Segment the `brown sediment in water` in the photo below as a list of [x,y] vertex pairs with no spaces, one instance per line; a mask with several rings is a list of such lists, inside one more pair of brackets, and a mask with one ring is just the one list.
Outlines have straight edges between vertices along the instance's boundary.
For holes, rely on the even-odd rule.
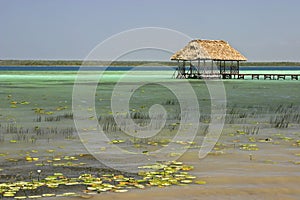
[[[91,199],[95,200],[97,199],[106,200],[121,199],[127,200],[144,199],[142,200],[161,199],[167,200],[176,199],[203,199],[207,200],[226,199],[241,199],[245,200],[262,199],[270,199],[274,200],[278,199],[296,200],[300,193],[296,186],[292,189],[272,187],[267,186],[255,189],[245,187],[233,188],[229,188],[223,185],[219,186],[213,186],[215,187],[207,186],[202,187],[196,186],[191,186],[183,188],[178,188],[176,187],[159,189],[159,188],[150,189],[145,191],[133,191],[129,193],[123,194],[105,194],[97,196],[92,197]],[[285,179],[285,181],[290,181],[290,179]],[[76,199],[83,199],[81,198],[73,198]]]
[[[288,160],[292,158],[294,150],[290,150],[284,145],[278,145],[274,146],[266,144],[261,147],[263,150],[255,152],[255,159],[250,161],[247,154],[239,151],[219,156],[209,156],[203,160],[197,159],[197,152],[187,152],[180,160],[192,163],[195,167],[192,173],[198,177],[197,179],[204,180],[208,183],[203,185],[176,186],[160,188],[149,188],[142,190],[132,190],[127,193],[120,194],[111,192],[90,196],[91,199],[97,200],[99,199],[103,200],[122,199],[127,200],[141,199],[145,200],[156,199],[162,199],[166,200],[177,199],[206,199],[210,200],[221,199],[250,199],[273,199],[277,200],[286,199],[296,200],[300,195],[299,185],[300,183],[300,173],[299,166],[292,164]],[[267,163],[266,160],[272,158],[274,163]],[[82,199],[79,196],[73,199]],[[263,153],[268,151],[268,154]],[[275,153],[279,151],[280,153]]]
[[[117,194],[119,193],[105,193],[91,196],[92,199],[102,199],[106,200],[119,199],[129,200],[138,199],[148,200],[153,199],[206,199],[210,200],[221,199],[252,199],[279,199],[289,199],[294,200],[299,199],[300,193],[299,187],[300,181],[300,174],[299,165],[294,164],[290,161],[295,159],[295,153],[300,151],[296,148],[289,148],[290,143],[277,144],[260,144],[260,150],[253,152],[253,160],[249,160],[249,152],[240,151],[239,149],[233,150],[223,155],[210,155],[202,160],[198,160],[198,153],[194,151],[185,153],[179,160],[186,162],[195,166],[194,170],[190,173],[198,177],[199,180],[205,180],[208,184],[202,185],[175,186],[162,188],[148,188],[144,190],[132,190],[127,193]],[[74,199],[80,199],[79,197]]]

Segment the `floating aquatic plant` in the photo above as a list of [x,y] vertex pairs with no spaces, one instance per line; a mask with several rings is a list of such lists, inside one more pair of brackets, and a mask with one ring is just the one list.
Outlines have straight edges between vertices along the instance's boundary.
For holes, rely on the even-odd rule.
[[264,163],[267,164],[275,164],[278,163],[272,160],[265,160]]
[[300,165],[300,161],[293,161],[293,164],[298,165]]
[[300,140],[298,140],[292,145],[299,147],[300,147]]
[[293,138],[289,137],[281,137],[280,139],[287,142],[294,140]]
[[212,151],[207,154],[210,155],[215,155],[213,156],[224,155],[225,153],[225,152],[221,150],[217,150],[219,151]]
[[27,156],[26,155],[25,160],[29,162],[37,161],[40,159],[36,157]]
[[241,150],[251,151],[255,151],[259,150],[259,149],[256,144],[241,144],[240,147]]
[[[152,186],[163,187],[174,185],[184,185],[193,183],[198,184],[206,184],[206,181],[198,180],[194,181],[197,177],[190,175],[187,171],[193,170],[193,166],[186,165],[181,162],[174,161],[170,162],[160,162],[152,165],[140,166],[141,171],[138,172],[137,177],[130,177],[120,174],[104,174],[100,176],[96,176],[91,174],[82,174],[78,177],[66,177],[63,173],[57,172],[40,180],[33,179],[29,182],[25,181],[20,181],[11,183],[0,183],[0,193],[3,197],[10,198],[14,197],[17,199],[49,197],[72,196],[80,196],[80,193],[73,192],[69,192],[61,194],[50,193],[21,196],[19,191],[23,191],[27,194],[25,191],[34,191],[42,187],[57,188],[61,185],[70,186],[81,186],[86,188],[81,192],[88,194],[95,194],[109,191],[119,193],[127,192],[130,189],[136,188],[141,189]],[[36,171],[40,176],[41,169]]]
[[124,140],[113,140],[108,143],[110,144],[117,144],[124,143],[126,141]]

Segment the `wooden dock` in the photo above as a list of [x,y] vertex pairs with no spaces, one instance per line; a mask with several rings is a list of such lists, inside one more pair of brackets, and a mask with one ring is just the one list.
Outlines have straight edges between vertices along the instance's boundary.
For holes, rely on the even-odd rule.
[[286,80],[287,77],[290,77],[290,80],[299,80],[300,74],[222,74],[222,79],[245,79],[245,77],[251,77],[252,80],[256,79],[258,80],[262,78],[264,80],[268,80],[266,79],[273,80]]
[[269,74],[261,73],[263,74],[237,73],[222,73],[224,74],[218,73],[193,73],[189,72],[187,73],[183,72],[176,75],[176,71],[175,71],[172,77],[174,78],[181,79],[245,79],[247,76],[247,79],[258,80],[300,80],[300,74],[273,74],[267,73]]

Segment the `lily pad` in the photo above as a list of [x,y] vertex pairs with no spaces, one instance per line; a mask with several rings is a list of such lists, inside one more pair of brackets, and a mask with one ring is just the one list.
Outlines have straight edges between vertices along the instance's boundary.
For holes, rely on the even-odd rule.
[[199,180],[194,182],[197,184],[203,185],[208,183],[207,182],[203,180]]
[[114,192],[118,193],[122,193],[127,192],[129,191],[125,189],[122,189],[118,190],[114,190]]
[[50,193],[48,194],[42,194],[42,197],[53,197],[57,195],[53,193],[52,194]]

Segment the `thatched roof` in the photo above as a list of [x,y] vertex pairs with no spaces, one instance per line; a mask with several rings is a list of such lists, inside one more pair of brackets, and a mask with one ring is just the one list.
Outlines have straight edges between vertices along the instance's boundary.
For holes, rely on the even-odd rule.
[[202,59],[217,60],[238,61],[246,61],[247,59],[240,53],[232,47],[225,41],[221,40],[191,40],[185,47],[174,54],[171,58],[171,60],[195,60]]

